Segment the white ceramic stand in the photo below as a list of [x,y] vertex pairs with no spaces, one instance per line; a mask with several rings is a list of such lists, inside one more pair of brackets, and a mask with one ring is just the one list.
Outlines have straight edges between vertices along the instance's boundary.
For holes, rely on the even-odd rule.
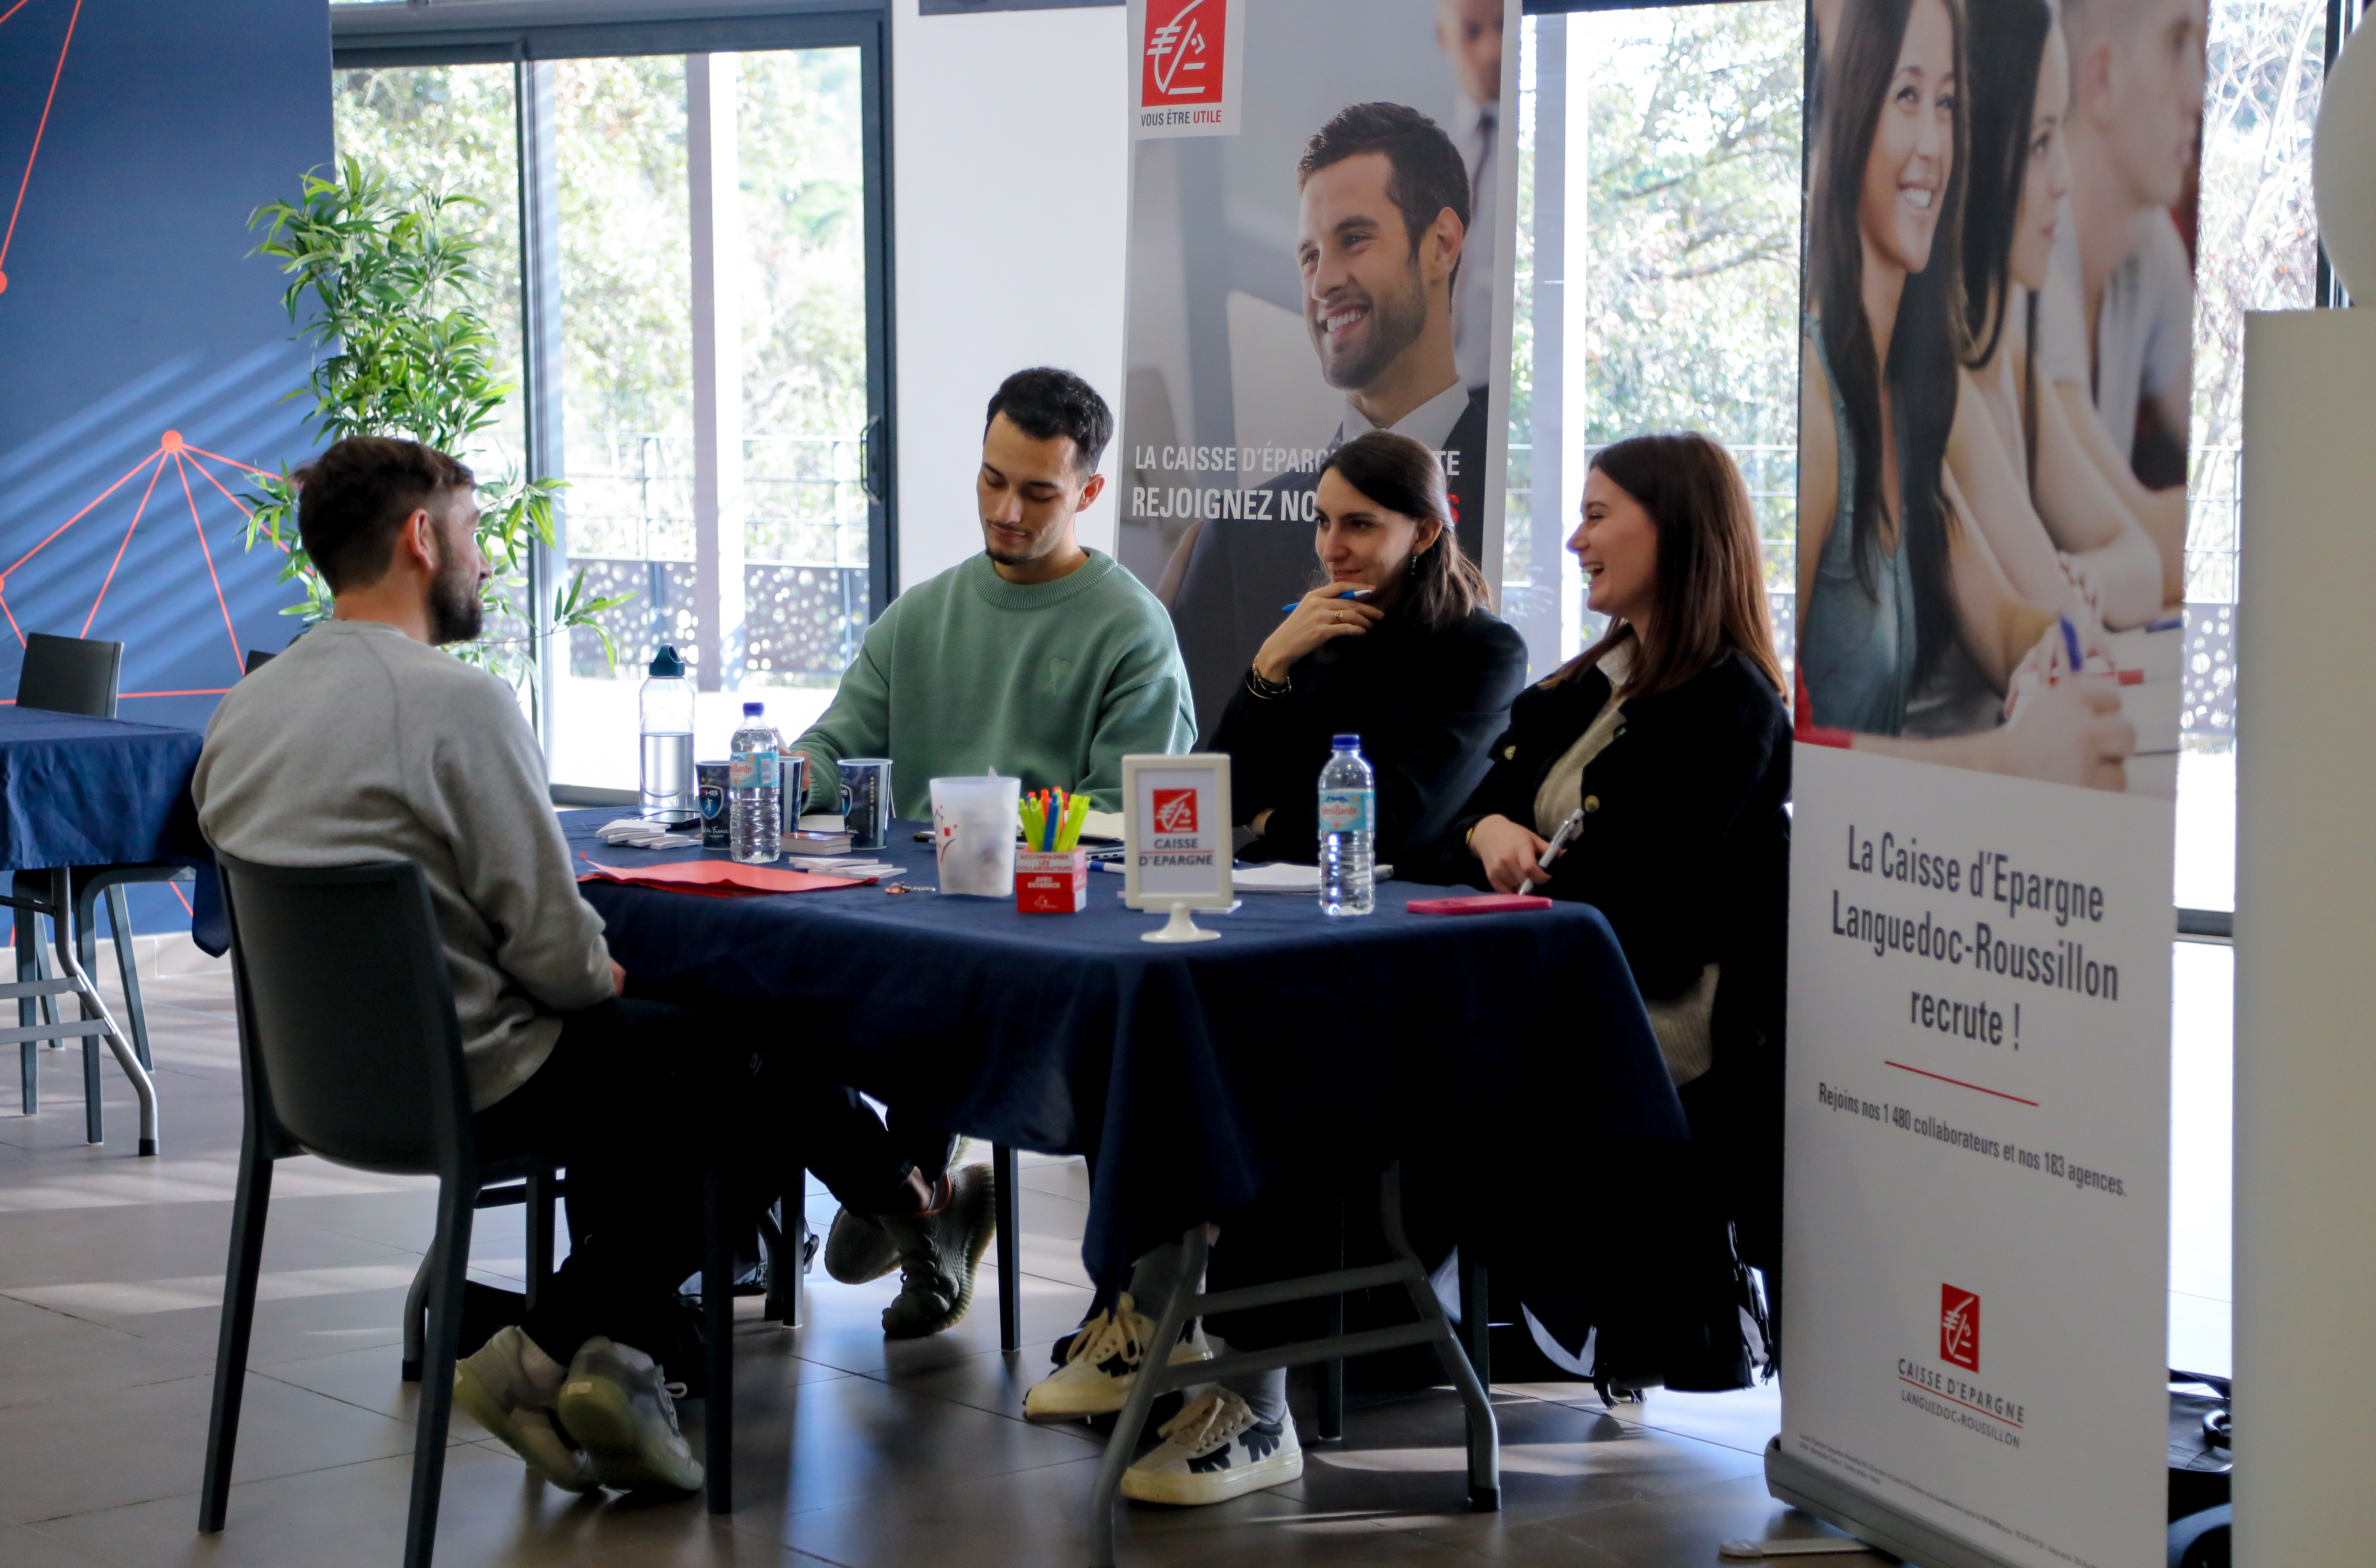
[[1165,925],[1158,930],[1142,933],[1141,940],[1151,943],[1200,943],[1218,939],[1221,932],[1196,926],[1185,902],[1174,902],[1170,907],[1170,916]]

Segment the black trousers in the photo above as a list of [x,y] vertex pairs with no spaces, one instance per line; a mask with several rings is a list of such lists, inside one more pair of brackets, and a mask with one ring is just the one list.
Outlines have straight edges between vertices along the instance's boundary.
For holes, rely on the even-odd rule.
[[478,1153],[486,1161],[542,1151],[566,1167],[572,1250],[521,1326],[541,1349],[565,1364],[584,1340],[599,1335],[655,1353],[678,1331],[677,1287],[702,1265],[702,1160],[713,1149],[725,1154],[730,1222],[742,1235],[778,1196],[799,1205],[802,1170],[814,1170],[843,1204],[867,1214],[905,1207],[910,1169],[937,1176],[952,1151],[949,1134],[895,1117],[889,1129],[852,1089],[806,1074],[794,1052],[754,1052],[746,1019],[649,999],[624,998],[565,1016],[554,1051],[527,1084],[472,1118]]

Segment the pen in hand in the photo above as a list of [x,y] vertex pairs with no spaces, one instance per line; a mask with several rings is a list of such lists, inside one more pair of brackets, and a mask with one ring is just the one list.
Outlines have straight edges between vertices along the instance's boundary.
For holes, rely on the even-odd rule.
[[[1567,843],[1583,824],[1585,813],[1579,808],[1571,812],[1538,860],[1538,869],[1547,870],[1552,861],[1562,853]],[[1534,880],[1530,877],[1522,881],[1517,891],[1521,895],[1529,894],[1534,885]]]
[[[1350,588],[1333,597],[1338,600],[1349,600],[1359,598],[1372,591],[1366,588]],[[1290,613],[1298,608],[1301,600],[1280,606],[1280,613]]]

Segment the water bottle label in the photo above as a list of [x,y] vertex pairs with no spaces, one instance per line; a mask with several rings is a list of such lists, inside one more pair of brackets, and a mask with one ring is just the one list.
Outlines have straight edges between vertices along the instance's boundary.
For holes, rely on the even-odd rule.
[[1321,790],[1318,799],[1319,829],[1322,834],[1364,831],[1372,829],[1373,791],[1366,790]]
[[771,789],[779,787],[780,754],[771,749],[738,754],[731,758],[730,786],[735,790],[755,788]]

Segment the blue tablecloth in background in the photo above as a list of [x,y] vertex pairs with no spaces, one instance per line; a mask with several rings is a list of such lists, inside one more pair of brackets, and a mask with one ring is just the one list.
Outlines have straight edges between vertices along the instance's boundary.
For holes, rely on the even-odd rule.
[[219,954],[227,944],[228,932],[189,788],[204,736],[196,731],[0,705],[0,872],[167,862],[198,868],[193,934],[200,945]]
[[[1142,943],[1161,918],[1124,907],[1122,876],[1093,872],[1088,909],[1075,915],[1022,915],[1009,901],[860,888],[729,899],[593,882],[582,885],[632,986],[663,982],[712,996],[781,1001],[782,1046],[806,1045],[820,1069],[954,1130],[1027,1149],[1092,1156],[1092,1196],[1083,1251],[1093,1278],[1116,1289],[1134,1256],[1284,1182],[1356,1169],[1349,1161],[1427,1151],[1508,1206],[1540,1198],[1544,1241],[1563,1265],[1614,1276],[1583,1234],[1559,1232],[1579,1197],[1654,1229],[1663,1194],[1627,1183],[1670,1183],[1673,1162],[1628,1158],[1615,1151],[1681,1147],[1689,1131],[1622,952],[1598,911],[1572,902],[1537,912],[1452,918],[1408,913],[1409,899],[1444,891],[1389,880],[1370,918],[1329,919],[1308,896],[1248,894],[1237,913],[1199,912],[1222,940],[1187,946]],[[615,811],[563,814],[574,853],[619,868],[699,858],[699,851],[610,849],[592,835]],[[884,856],[933,885],[932,852],[901,823]],[[1532,1288],[1547,1302],[1562,1292],[1554,1281]],[[1582,1318],[1604,1319],[1605,1305],[1578,1304]],[[1611,1166],[1577,1182],[1598,1154]],[[1583,1303],[1607,1284],[1578,1283]]]

